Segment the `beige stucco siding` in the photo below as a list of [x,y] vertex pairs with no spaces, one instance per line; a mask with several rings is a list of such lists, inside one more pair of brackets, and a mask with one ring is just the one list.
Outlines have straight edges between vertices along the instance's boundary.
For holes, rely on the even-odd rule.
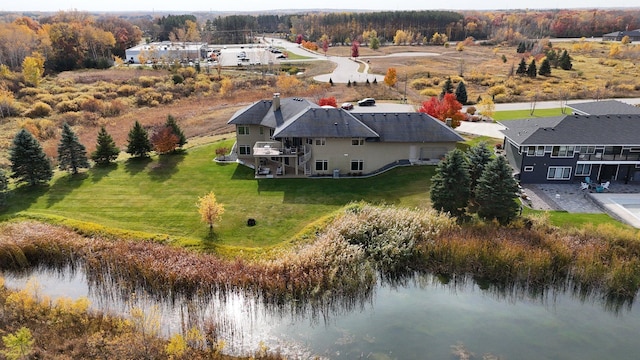
[[[312,174],[321,174],[332,175],[334,169],[339,169],[341,174],[355,173],[360,171],[351,170],[352,161],[363,160],[363,168],[361,172],[364,174],[373,172],[385,166],[398,160],[409,159],[416,153],[416,160],[421,159],[438,159],[455,147],[455,143],[396,143],[364,142],[364,145],[352,145],[352,139],[335,139],[327,138],[325,146],[312,145],[312,157],[309,163]],[[328,167],[326,171],[316,171],[316,160],[328,160]],[[412,146],[416,147],[412,150]]]
[[[240,146],[248,146],[252,149],[257,141],[269,141],[270,137],[269,128],[264,127],[257,125],[236,125],[236,134],[238,150]],[[237,131],[239,126],[249,127],[249,134],[241,134]],[[262,128],[262,134],[259,133]]]

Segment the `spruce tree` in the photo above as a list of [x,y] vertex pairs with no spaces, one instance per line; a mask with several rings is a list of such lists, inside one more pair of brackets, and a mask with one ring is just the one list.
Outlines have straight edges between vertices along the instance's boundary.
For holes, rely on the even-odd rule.
[[491,220],[496,219],[500,224],[505,225],[515,219],[519,211],[519,206],[516,201],[518,188],[516,180],[512,177],[512,170],[504,156],[498,156],[489,162],[478,181],[475,191],[475,199],[478,205],[478,214],[482,219]]
[[533,58],[527,69],[527,76],[531,78],[535,78],[537,75],[537,67],[534,59]]
[[79,168],[89,168],[90,166],[87,158],[85,146],[80,143],[76,135],[68,124],[66,122],[63,126],[62,136],[58,148],[58,157],[59,169],[71,171],[72,174],[77,174]]
[[468,99],[467,95],[466,86],[463,81],[462,81],[458,83],[458,84],[455,91],[455,94],[457,101],[464,105],[467,103]]
[[5,170],[0,169],[0,208],[1,208],[6,204],[7,200],[8,180],[8,179],[4,171]]
[[440,95],[441,99],[445,94],[449,93],[453,93],[454,91],[452,80],[451,80],[449,76],[445,81],[443,85],[442,90]]
[[[470,181],[470,189],[475,189],[478,181],[492,157],[492,153],[485,142],[481,142],[474,146],[470,147],[466,152],[466,156],[468,160],[469,171]],[[473,190],[471,196],[474,197]]]
[[96,150],[92,153],[91,158],[99,165],[106,165],[113,161],[119,156],[120,150],[116,145],[112,137],[106,130],[104,126],[102,126],[97,136],[97,141]]
[[177,136],[178,140],[177,146],[180,147],[184,146],[187,142],[186,137],[177,123],[175,119],[172,115],[168,115],[166,123],[165,122],[165,127],[170,127],[173,133],[173,134]]
[[519,75],[525,75],[527,71],[527,66],[525,61],[524,58],[522,58],[516,71],[516,74]]
[[33,137],[31,133],[22,128],[15,136],[10,150],[11,172],[12,170],[11,178],[15,179],[19,182],[25,182],[32,186],[39,184],[48,182],[53,176],[53,171],[50,162],[38,141]]
[[570,70],[572,69],[572,65],[571,58],[568,53],[565,49],[559,59],[559,66],[564,70]]
[[430,197],[434,208],[442,212],[448,212],[453,216],[460,217],[465,215],[470,196],[470,179],[466,160],[463,152],[458,149],[454,149],[447,154],[444,160],[439,163],[436,169],[435,174],[431,179]]
[[525,42],[520,42],[517,47],[517,53],[525,53],[526,51],[526,47],[524,43]]
[[551,70],[550,61],[546,58],[542,61],[539,71],[538,69],[538,74],[542,76],[550,76],[551,74]]
[[128,135],[128,143],[126,152],[130,154],[134,157],[146,157],[152,149],[152,145],[149,139],[148,133],[137,120],[133,127],[130,131]]

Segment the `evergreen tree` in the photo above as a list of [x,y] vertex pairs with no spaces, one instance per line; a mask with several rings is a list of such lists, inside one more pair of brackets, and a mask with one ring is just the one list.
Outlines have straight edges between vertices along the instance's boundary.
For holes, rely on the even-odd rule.
[[498,156],[489,162],[478,181],[475,191],[475,198],[479,207],[478,214],[482,219],[496,219],[499,223],[503,225],[507,224],[517,217],[519,206],[516,201],[518,188],[516,180],[512,177],[512,170],[504,156]]
[[533,58],[527,69],[527,76],[531,78],[535,78],[537,75],[537,67],[534,59]]
[[5,170],[0,169],[0,208],[1,208],[6,204],[7,200],[8,180],[8,179],[4,171]]
[[465,215],[470,196],[470,179],[466,160],[463,152],[457,148],[448,153],[444,160],[439,163],[436,169],[435,175],[431,178],[431,184],[430,197],[434,208],[443,212],[448,212],[453,216],[460,217]]
[[564,70],[570,70],[572,69],[572,65],[571,58],[568,53],[565,49],[559,59],[559,66]]
[[553,49],[549,49],[545,54],[547,58],[552,66],[557,68],[559,64],[559,58],[557,52]]
[[170,127],[173,133],[173,134],[177,136],[178,140],[177,146],[180,147],[184,146],[187,142],[186,137],[177,123],[175,119],[172,115],[168,115],[166,123],[165,122],[165,127]]
[[527,66],[525,61],[524,58],[522,58],[516,71],[516,74],[519,75],[525,75],[527,71]]
[[466,87],[463,81],[462,81],[458,83],[458,84],[455,91],[455,94],[457,101],[464,105],[465,104],[467,103],[468,99],[467,94]]
[[520,42],[517,47],[517,53],[525,53],[526,51],[526,47],[524,43],[525,42]]
[[120,150],[116,145],[112,137],[106,130],[104,126],[100,130],[97,137],[97,141],[96,150],[92,153],[91,158],[99,165],[106,165],[113,161],[119,156]]
[[551,70],[550,61],[546,58],[542,61],[539,71],[538,69],[538,74],[542,76],[550,76],[551,74]]
[[331,78],[329,79],[329,83],[332,87],[334,84]]
[[13,140],[13,144],[10,150],[11,172],[12,170],[11,178],[15,179],[19,182],[25,182],[32,186],[42,183],[48,182],[53,176],[53,171],[50,162],[38,141],[33,137],[31,133],[22,128],[16,135]]
[[451,80],[449,76],[445,82],[444,82],[440,96],[442,98],[445,94],[450,93],[451,95],[454,91],[453,85]]
[[[470,147],[466,153],[466,156],[468,160],[470,183],[470,189],[475,189],[478,181],[485,169],[487,165],[491,160],[492,156],[491,150],[487,146],[486,142],[481,142],[474,146]],[[474,195],[472,191],[472,198]]]
[[126,152],[130,154],[134,157],[146,157],[152,149],[152,145],[148,137],[148,133],[142,126],[138,121],[136,121],[133,128],[130,131],[128,135],[128,143]]
[[63,126],[62,136],[58,148],[58,161],[60,170],[69,170],[73,174],[77,174],[79,168],[89,168],[90,166],[87,158],[85,146],[80,143],[76,135],[68,124],[66,122]]

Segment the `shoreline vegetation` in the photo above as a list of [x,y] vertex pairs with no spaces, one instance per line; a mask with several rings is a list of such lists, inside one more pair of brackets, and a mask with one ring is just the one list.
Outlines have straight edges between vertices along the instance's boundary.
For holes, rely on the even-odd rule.
[[[31,221],[11,221],[0,224],[0,262],[3,270],[23,270],[35,266],[44,266],[56,269],[67,265],[84,267],[90,282],[113,281],[125,295],[143,291],[158,297],[207,295],[224,297],[237,291],[256,296],[275,308],[286,307],[296,311],[326,312],[336,308],[351,308],[369,299],[377,281],[401,282],[416,273],[433,273],[444,283],[472,278],[485,289],[515,291],[533,296],[551,291],[570,291],[581,299],[601,299],[605,307],[614,311],[631,306],[640,287],[640,247],[636,231],[603,225],[597,227],[561,228],[550,225],[546,216],[535,216],[507,227],[500,227],[492,223],[474,223],[458,225],[454,219],[434,211],[370,205],[365,203],[353,203],[346,206],[311,239],[295,248],[283,251],[270,260],[222,259],[216,256],[156,242],[83,236],[65,227]],[[4,326],[8,334],[17,330],[20,322],[33,322],[40,312],[26,311],[25,306],[37,306],[25,299],[13,304],[4,297],[4,313],[18,313],[20,321]],[[107,341],[105,331],[91,334],[91,341]],[[217,344],[213,331],[207,343]],[[88,316],[84,310],[73,316]],[[36,344],[42,344],[43,339],[36,336]],[[191,351],[204,351],[200,345]]]

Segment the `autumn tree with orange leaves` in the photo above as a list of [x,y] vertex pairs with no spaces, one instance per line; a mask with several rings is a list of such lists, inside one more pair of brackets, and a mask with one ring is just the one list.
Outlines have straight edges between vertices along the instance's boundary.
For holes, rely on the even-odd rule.
[[418,112],[426,113],[444,122],[445,122],[447,118],[452,118],[452,127],[455,128],[459,126],[462,119],[464,119],[464,114],[460,111],[462,108],[462,104],[458,102],[454,94],[447,93],[440,99],[437,97],[432,97],[428,100],[423,102]]
[[323,106],[328,106],[337,107],[337,101],[335,97],[325,97],[327,98],[322,98],[318,101],[318,105]]
[[160,154],[165,154],[174,151],[178,146],[179,141],[179,137],[174,133],[172,127],[166,126],[153,134],[151,138],[151,142],[155,151]]

